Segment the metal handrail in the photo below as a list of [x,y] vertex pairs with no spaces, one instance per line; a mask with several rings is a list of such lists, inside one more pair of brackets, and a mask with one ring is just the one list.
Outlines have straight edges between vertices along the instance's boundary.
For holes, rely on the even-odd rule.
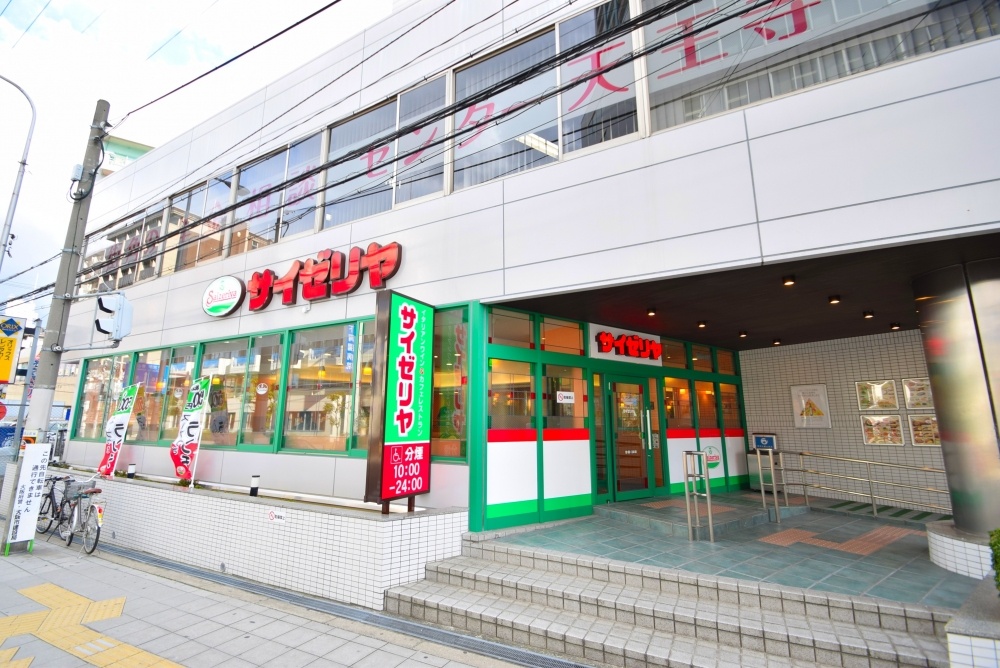
[[[685,503],[687,518],[689,542],[694,540],[694,528],[702,528],[697,498],[702,497],[706,499],[707,507],[707,517],[710,541],[714,543],[714,526],[711,499],[710,479],[706,453],[701,451],[683,451]],[[697,493],[697,485],[699,480],[705,484],[705,493]],[[692,496],[694,504],[695,523],[692,522],[691,505]]]
[[[790,482],[783,476],[783,486],[802,486],[806,506],[809,506],[808,492],[810,488],[827,490],[857,496],[864,496],[870,499],[873,516],[878,517],[877,501],[900,502],[950,513],[951,507],[927,503],[916,503],[893,497],[875,494],[875,486],[880,485],[948,495],[948,490],[876,479],[872,475],[872,467],[874,466],[923,472],[945,474],[945,470],[931,467],[897,464],[815,453],[804,451],[802,452],[778,452],[782,471],[803,473],[802,482]],[[804,468],[804,457],[856,463],[866,465],[867,477],[845,475]],[[868,493],[806,482],[807,474],[850,480],[867,483]],[[784,455],[797,455],[799,459],[799,468],[789,468],[784,465]]]
[[[767,511],[766,491],[770,486],[774,502],[775,521],[779,524],[781,523],[781,513],[778,500],[779,484],[785,499],[785,507],[789,505],[787,489],[784,480],[784,468],[781,453],[770,449],[757,449],[756,453],[762,503],[763,509]],[[765,482],[765,472],[761,462],[761,455],[767,453],[768,464],[770,472],[770,483]],[[778,467],[774,466],[777,453]],[[780,476],[781,482],[777,482]]]

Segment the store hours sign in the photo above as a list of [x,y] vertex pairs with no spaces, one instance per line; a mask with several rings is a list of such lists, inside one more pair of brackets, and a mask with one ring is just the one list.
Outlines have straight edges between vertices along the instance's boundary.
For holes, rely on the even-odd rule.
[[383,391],[377,393],[372,410],[373,431],[369,449],[368,472],[365,501],[383,503],[393,500],[430,492],[430,448],[433,358],[434,308],[390,290],[378,293],[377,302],[375,359],[373,373],[377,382],[383,385]]

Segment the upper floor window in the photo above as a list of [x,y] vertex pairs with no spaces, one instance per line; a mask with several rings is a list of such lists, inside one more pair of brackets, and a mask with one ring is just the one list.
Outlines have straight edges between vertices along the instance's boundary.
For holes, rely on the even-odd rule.
[[[318,192],[319,174],[314,174],[294,182],[287,186],[284,192],[284,202],[277,237],[282,238],[315,229],[316,214],[320,200]],[[286,179],[290,181],[318,167],[322,158],[321,153],[322,133],[318,133],[289,146]]]
[[86,255],[83,265],[84,274],[80,294],[90,294],[100,291],[113,291],[127,287],[139,281],[156,276],[159,253],[159,241],[162,231],[165,204],[160,203],[137,215],[116,230],[108,233],[104,247]]
[[[455,139],[454,188],[457,190],[552,162],[559,157],[556,97],[535,103],[536,99],[556,85],[556,70],[549,70],[488,98],[470,103],[454,115]],[[496,84],[516,78],[533,66],[555,55],[555,33],[550,31],[456,73],[456,99],[459,103]]]
[[[394,142],[387,140],[379,145],[380,138],[388,138],[396,127],[397,105],[393,102],[359,115],[331,129],[329,160],[341,160],[327,171],[326,205],[324,219],[324,227],[339,225],[392,209],[392,180],[394,160]],[[343,159],[351,152],[370,145],[376,146],[359,157]]]
[[[633,52],[631,35],[627,33],[609,40],[580,56],[561,64],[561,80],[564,85],[597,72],[601,73],[581,83],[562,94],[562,133],[563,151],[568,152],[595,145],[637,131],[636,89],[633,63],[614,68],[615,61]],[[614,0],[561,23],[559,27],[559,49],[563,51],[616,29],[629,19],[628,0]]]
[[233,228],[230,254],[233,255],[272,244],[277,240],[281,210],[283,191],[270,192],[283,181],[288,155],[286,150],[239,169],[237,202],[247,202],[236,210],[236,224]]
[[[445,133],[445,119],[441,118],[398,138],[398,153],[401,159],[396,166],[396,204],[443,191],[444,179],[444,145],[441,141]],[[401,95],[399,99],[399,128],[410,125],[446,106],[446,81],[444,77],[439,78]]]

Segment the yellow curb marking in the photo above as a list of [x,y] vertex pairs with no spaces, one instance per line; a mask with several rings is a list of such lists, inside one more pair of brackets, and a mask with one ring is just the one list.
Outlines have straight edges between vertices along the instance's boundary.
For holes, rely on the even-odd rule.
[[[95,666],[120,668],[131,667],[182,668],[179,665],[133,646],[126,644],[87,628],[83,624],[121,617],[125,602],[123,597],[96,602],[52,584],[47,584],[20,590],[19,593],[49,609],[48,610],[0,618],[0,644],[13,636],[31,634],[43,641]],[[12,660],[18,648],[0,650],[0,668],[29,668],[32,658]]]

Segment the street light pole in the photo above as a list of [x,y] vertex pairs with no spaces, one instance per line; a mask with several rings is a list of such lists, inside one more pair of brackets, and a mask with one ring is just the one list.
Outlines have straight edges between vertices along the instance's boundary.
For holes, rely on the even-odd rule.
[[28,133],[14,187],[0,239],[1,246],[0,251],[0,267],[1,269],[8,244],[14,215],[25,170],[36,117],[35,107],[32,100],[20,86],[0,74],[0,79],[9,83],[20,91],[28,101],[32,114]]

